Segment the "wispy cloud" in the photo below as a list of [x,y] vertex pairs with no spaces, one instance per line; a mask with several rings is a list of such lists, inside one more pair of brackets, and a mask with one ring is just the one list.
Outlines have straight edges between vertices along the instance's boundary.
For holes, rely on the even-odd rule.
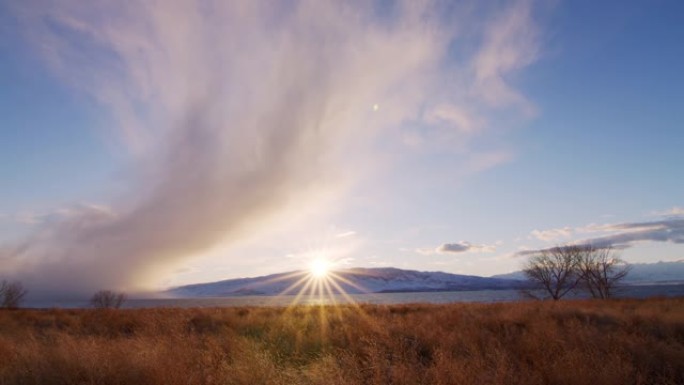
[[342,232],[335,235],[335,237],[339,238],[343,238],[350,237],[356,235],[356,232],[354,231],[344,231],[346,232]]
[[435,248],[420,248],[413,250],[423,255],[444,254],[456,254],[468,252],[485,253],[494,252],[496,249],[496,245],[475,244],[465,241],[461,241],[453,243],[445,243]]
[[654,215],[659,216],[669,217],[678,216],[684,216],[684,207],[675,206],[667,210],[653,212]]
[[484,253],[493,252],[497,249],[495,245],[475,244],[465,241],[461,241],[456,243],[446,243],[439,246],[436,251],[440,253],[450,253],[473,252],[486,252]]
[[491,105],[500,106],[515,104],[522,107],[527,113],[532,114],[535,109],[532,104],[506,81],[506,77],[513,71],[524,67],[535,61],[539,54],[539,46],[529,42],[537,41],[539,32],[538,28],[534,23],[530,23],[533,1],[522,1],[507,14],[502,14],[490,21],[483,45],[473,62],[476,80],[474,92]]
[[[480,129],[490,108],[512,107],[530,110],[530,103],[507,82],[507,76],[531,63],[539,54],[530,1],[515,2],[495,12],[445,8],[438,2],[398,1],[380,13],[372,2],[301,1],[274,3],[269,1],[95,2],[38,0],[18,3],[14,8],[29,42],[59,78],[107,108],[116,122],[117,136],[130,151],[136,170],[127,195],[108,205],[114,216],[92,209],[51,222],[19,247],[4,252],[2,269],[22,276],[38,292],[88,292],[101,288],[148,288],[175,270],[182,261],[221,242],[242,238],[294,200],[311,205],[322,189],[335,189],[372,163],[378,137],[391,137],[400,123],[419,120],[425,107],[438,106],[434,118],[451,122],[460,133]],[[462,63],[448,62],[449,48],[479,41],[482,45]]]
[[22,212],[6,216],[10,220],[21,224],[42,226],[61,222],[73,218],[77,218],[83,216],[98,216],[114,218],[115,214],[111,209],[105,206],[91,203],[77,203],[58,208],[51,210],[40,212]]
[[555,241],[570,238],[573,234],[574,230],[569,227],[562,228],[543,230],[534,230],[529,234],[534,238],[545,241]]
[[447,129],[454,130],[465,133],[472,133],[477,131],[483,127],[484,123],[481,117],[468,110],[466,107],[458,105],[448,104],[441,104],[434,107],[425,114],[424,119],[426,123],[434,125],[441,125],[446,126]]
[[[590,225],[574,230],[575,233],[592,233],[596,235],[587,238],[575,240],[565,243],[576,245],[590,245],[597,248],[605,248],[609,247],[613,248],[622,249],[629,248],[639,243],[646,242],[665,242],[679,244],[684,244],[684,217],[678,216],[656,221],[630,222],[614,224]],[[557,229],[537,233],[550,235],[548,239],[539,238],[547,241],[557,240],[558,237],[550,236],[558,234]],[[545,249],[529,249],[518,252],[518,255],[527,255],[532,254]],[[561,232],[564,237],[573,233],[572,228]]]
[[637,222],[616,224],[606,228],[605,231],[615,232],[613,234],[587,239],[580,242],[589,243],[598,247],[630,247],[636,243],[641,242],[667,242],[680,244],[684,243],[684,218],[673,218],[659,221],[645,222]]
[[468,251],[472,249],[472,245],[467,242],[459,242],[457,243],[446,243],[439,246],[435,249],[436,252],[441,253],[460,253]]

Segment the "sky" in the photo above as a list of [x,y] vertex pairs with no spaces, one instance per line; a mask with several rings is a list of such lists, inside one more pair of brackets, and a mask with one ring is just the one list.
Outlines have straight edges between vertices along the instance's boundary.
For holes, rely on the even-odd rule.
[[345,2],[298,0],[277,2],[169,1],[94,2],[30,0],[0,3],[0,278],[22,280],[35,296],[91,293],[96,289],[153,290],[177,285],[298,270],[321,257],[338,267],[390,267],[488,276],[518,270],[531,252],[557,245],[579,242],[612,247],[629,263],[684,260],[684,44],[684,4],[680,1],[354,1]]

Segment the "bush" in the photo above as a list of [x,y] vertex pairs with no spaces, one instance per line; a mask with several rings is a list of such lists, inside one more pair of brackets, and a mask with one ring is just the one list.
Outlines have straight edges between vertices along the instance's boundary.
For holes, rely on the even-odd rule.
[[117,309],[121,307],[126,300],[126,295],[123,293],[118,293],[108,290],[101,290],[94,294],[91,298],[90,303],[92,307],[99,309]]
[[5,280],[0,283],[0,299],[2,308],[14,309],[18,308],[21,303],[26,295],[28,291],[24,288],[21,282],[16,281],[8,284]]

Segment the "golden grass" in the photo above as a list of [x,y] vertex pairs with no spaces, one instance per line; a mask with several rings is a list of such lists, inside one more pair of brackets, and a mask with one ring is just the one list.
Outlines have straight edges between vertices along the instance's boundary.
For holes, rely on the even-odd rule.
[[406,305],[384,306],[305,306],[290,308],[145,309],[135,310],[24,310],[0,312],[0,384],[573,384],[684,384],[684,298],[672,299],[504,303],[500,304]]

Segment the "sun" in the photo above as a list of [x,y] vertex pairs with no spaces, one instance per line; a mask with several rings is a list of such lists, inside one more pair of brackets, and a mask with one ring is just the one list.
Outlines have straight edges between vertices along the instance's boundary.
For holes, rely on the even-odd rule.
[[330,269],[330,264],[327,260],[323,259],[317,259],[312,261],[309,267],[310,273],[314,278],[321,279],[327,277],[329,273]]
[[280,275],[271,281],[294,281],[281,291],[278,296],[293,295],[289,309],[299,304],[335,305],[340,301],[354,305],[357,301],[346,292],[352,287],[354,292],[367,293],[367,289],[351,280],[345,277],[345,271],[338,269],[339,260],[326,257],[328,252],[313,252],[305,268],[284,275]]

